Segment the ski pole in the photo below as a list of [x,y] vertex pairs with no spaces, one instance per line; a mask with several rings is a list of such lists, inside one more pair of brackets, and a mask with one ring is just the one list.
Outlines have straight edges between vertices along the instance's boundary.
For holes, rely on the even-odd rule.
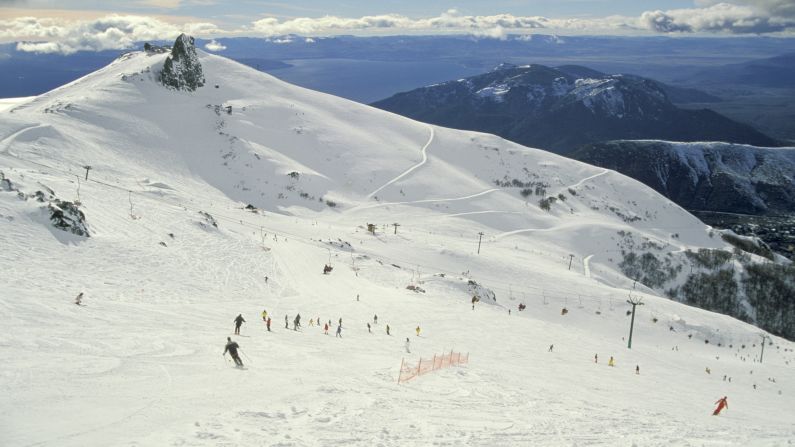
[[228,363],[229,359],[227,357],[226,359],[225,353],[221,355],[224,357],[226,363]]

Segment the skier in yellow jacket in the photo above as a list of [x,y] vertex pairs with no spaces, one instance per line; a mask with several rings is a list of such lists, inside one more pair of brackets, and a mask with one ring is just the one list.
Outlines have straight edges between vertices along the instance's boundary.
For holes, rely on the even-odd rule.
[[417,326],[416,329],[416,335],[419,336],[420,336],[421,330],[420,326]]

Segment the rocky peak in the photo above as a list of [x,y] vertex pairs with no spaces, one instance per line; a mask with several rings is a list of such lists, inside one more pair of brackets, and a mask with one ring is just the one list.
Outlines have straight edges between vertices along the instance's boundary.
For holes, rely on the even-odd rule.
[[197,55],[193,37],[181,34],[176,40],[172,48],[171,53],[166,60],[160,73],[159,80],[164,86],[178,90],[193,91],[204,85],[205,80],[200,62]]

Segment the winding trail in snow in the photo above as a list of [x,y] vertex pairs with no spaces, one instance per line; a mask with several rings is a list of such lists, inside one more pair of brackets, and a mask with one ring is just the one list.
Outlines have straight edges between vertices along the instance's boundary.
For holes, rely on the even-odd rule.
[[397,202],[387,202],[369,205],[370,206],[365,206],[353,208],[352,210],[362,210],[385,206],[394,205],[420,204],[423,203],[448,202],[466,200],[479,197],[488,194],[498,191],[500,191],[500,188],[492,188],[487,190],[461,197],[430,199],[425,199],[413,201]]
[[369,194],[366,198],[369,199],[376,195],[378,193],[385,188],[393,184],[402,178],[406,176],[423,165],[427,162],[427,149],[433,141],[435,135],[433,126],[428,126],[430,133],[429,138],[425,145],[421,149],[422,156],[422,160],[377,189]]
[[596,174],[582,179],[578,182],[575,184],[568,186],[568,188],[576,188],[580,186],[586,182],[607,174],[611,171],[607,170],[609,169],[605,169],[601,172]]
[[0,140],[0,153],[9,153],[9,148],[12,142],[19,136],[31,130],[40,128],[49,127],[49,125],[43,124],[36,124],[24,127],[17,131]]

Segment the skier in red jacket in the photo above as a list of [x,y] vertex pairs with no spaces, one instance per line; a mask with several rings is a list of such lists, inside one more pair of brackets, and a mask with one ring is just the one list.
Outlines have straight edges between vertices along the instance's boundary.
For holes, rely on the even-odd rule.
[[718,404],[717,408],[714,410],[713,415],[719,415],[719,414],[724,408],[728,408],[727,398],[725,395],[723,398],[718,400],[715,404]]

